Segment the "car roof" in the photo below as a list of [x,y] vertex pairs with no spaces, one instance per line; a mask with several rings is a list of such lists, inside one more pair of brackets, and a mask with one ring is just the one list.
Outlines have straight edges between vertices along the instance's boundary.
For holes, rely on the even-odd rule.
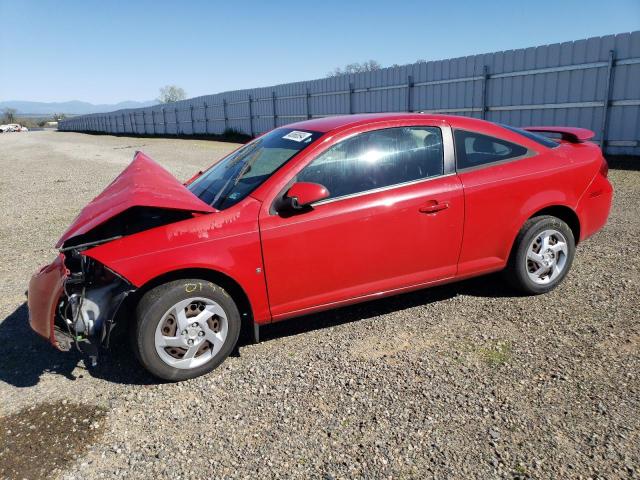
[[332,116],[313,119],[298,122],[286,125],[286,128],[300,129],[326,133],[331,131],[344,129],[355,126],[362,126],[383,121],[406,120],[423,120],[433,122],[445,122],[449,124],[453,127],[466,128],[475,128],[480,130],[484,130],[497,127],[496,125],[490,122],[469,117],[421,113],[372,113],[370,114],[359,114]]

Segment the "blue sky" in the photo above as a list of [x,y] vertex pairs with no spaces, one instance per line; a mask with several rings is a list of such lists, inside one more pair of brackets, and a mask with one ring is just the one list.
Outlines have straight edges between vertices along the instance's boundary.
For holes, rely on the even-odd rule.
[[112,103],[124,100],[149,100],[156,97],[161,86],[175,83],[187,91],[189,97],[235,89],[262,86],[322,77],[334,67],[375,58],[383,65],[410,63],[418,59],[433,60],[551,43],[640,29],[640,0],[540,0],[527,2],[507,1],[347,1],[196,1],[0,0],[0,100],[62,101],[75,99],[98,103]]

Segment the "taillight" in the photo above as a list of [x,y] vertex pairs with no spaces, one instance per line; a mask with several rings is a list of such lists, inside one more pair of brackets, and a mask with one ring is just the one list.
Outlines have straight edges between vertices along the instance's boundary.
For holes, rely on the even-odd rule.
[[602,162],[600,168],[600,174],[606,178],[608,175],[609,168],[606,160],[603,156],[602,158]]

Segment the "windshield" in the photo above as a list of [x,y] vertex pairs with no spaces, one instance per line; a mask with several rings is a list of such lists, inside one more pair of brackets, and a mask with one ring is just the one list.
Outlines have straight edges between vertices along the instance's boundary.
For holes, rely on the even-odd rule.
[[223,159],[191,183],[187,188],[204,202],[219,210],[226,209],[242,200],[260,185],[279,168],[293,157],[320,137],[323,133],[283,128],[279,128],[249,143]]

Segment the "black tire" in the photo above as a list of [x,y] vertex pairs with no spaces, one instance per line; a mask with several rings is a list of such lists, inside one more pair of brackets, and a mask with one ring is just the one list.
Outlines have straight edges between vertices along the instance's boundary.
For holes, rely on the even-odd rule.
[[[183,279],[166,283],[146,292],[139,302],[136,309],[136,323],[132,337],[134,351],[138,359],[145,369],[158,378],[169,381],[180,381],[197,377],[206,374],[220,365],[233,350],[237,342],[241,328],[241,319],[237,306],[229,294],[221,287],[208,281],[200,279]],[[167,311],[179,302],[195,296],[212,300],[218,304],[225,312],[228,327],[226,338],[220,350],[207,362],[194,368],[184,369],[172,367],[162,359],[156,350],[155,341],[156,330],[160,321]]]
[[[563,281],[570,269],[575,255],[575,240],[571,229],[565,222],[554,216],[545,215],[530,218],[523,226],[515,240],[507,267],[504,272],[507,282],[513,287],[524,294],[533,295],[543,294],[552,290]],[[554,230],[561,233],[566,238],[567,250],[566,261],[560,274],[545,284],[536,283],[529,276],[527,262],[527,251],[531,243],[545,230]]]

